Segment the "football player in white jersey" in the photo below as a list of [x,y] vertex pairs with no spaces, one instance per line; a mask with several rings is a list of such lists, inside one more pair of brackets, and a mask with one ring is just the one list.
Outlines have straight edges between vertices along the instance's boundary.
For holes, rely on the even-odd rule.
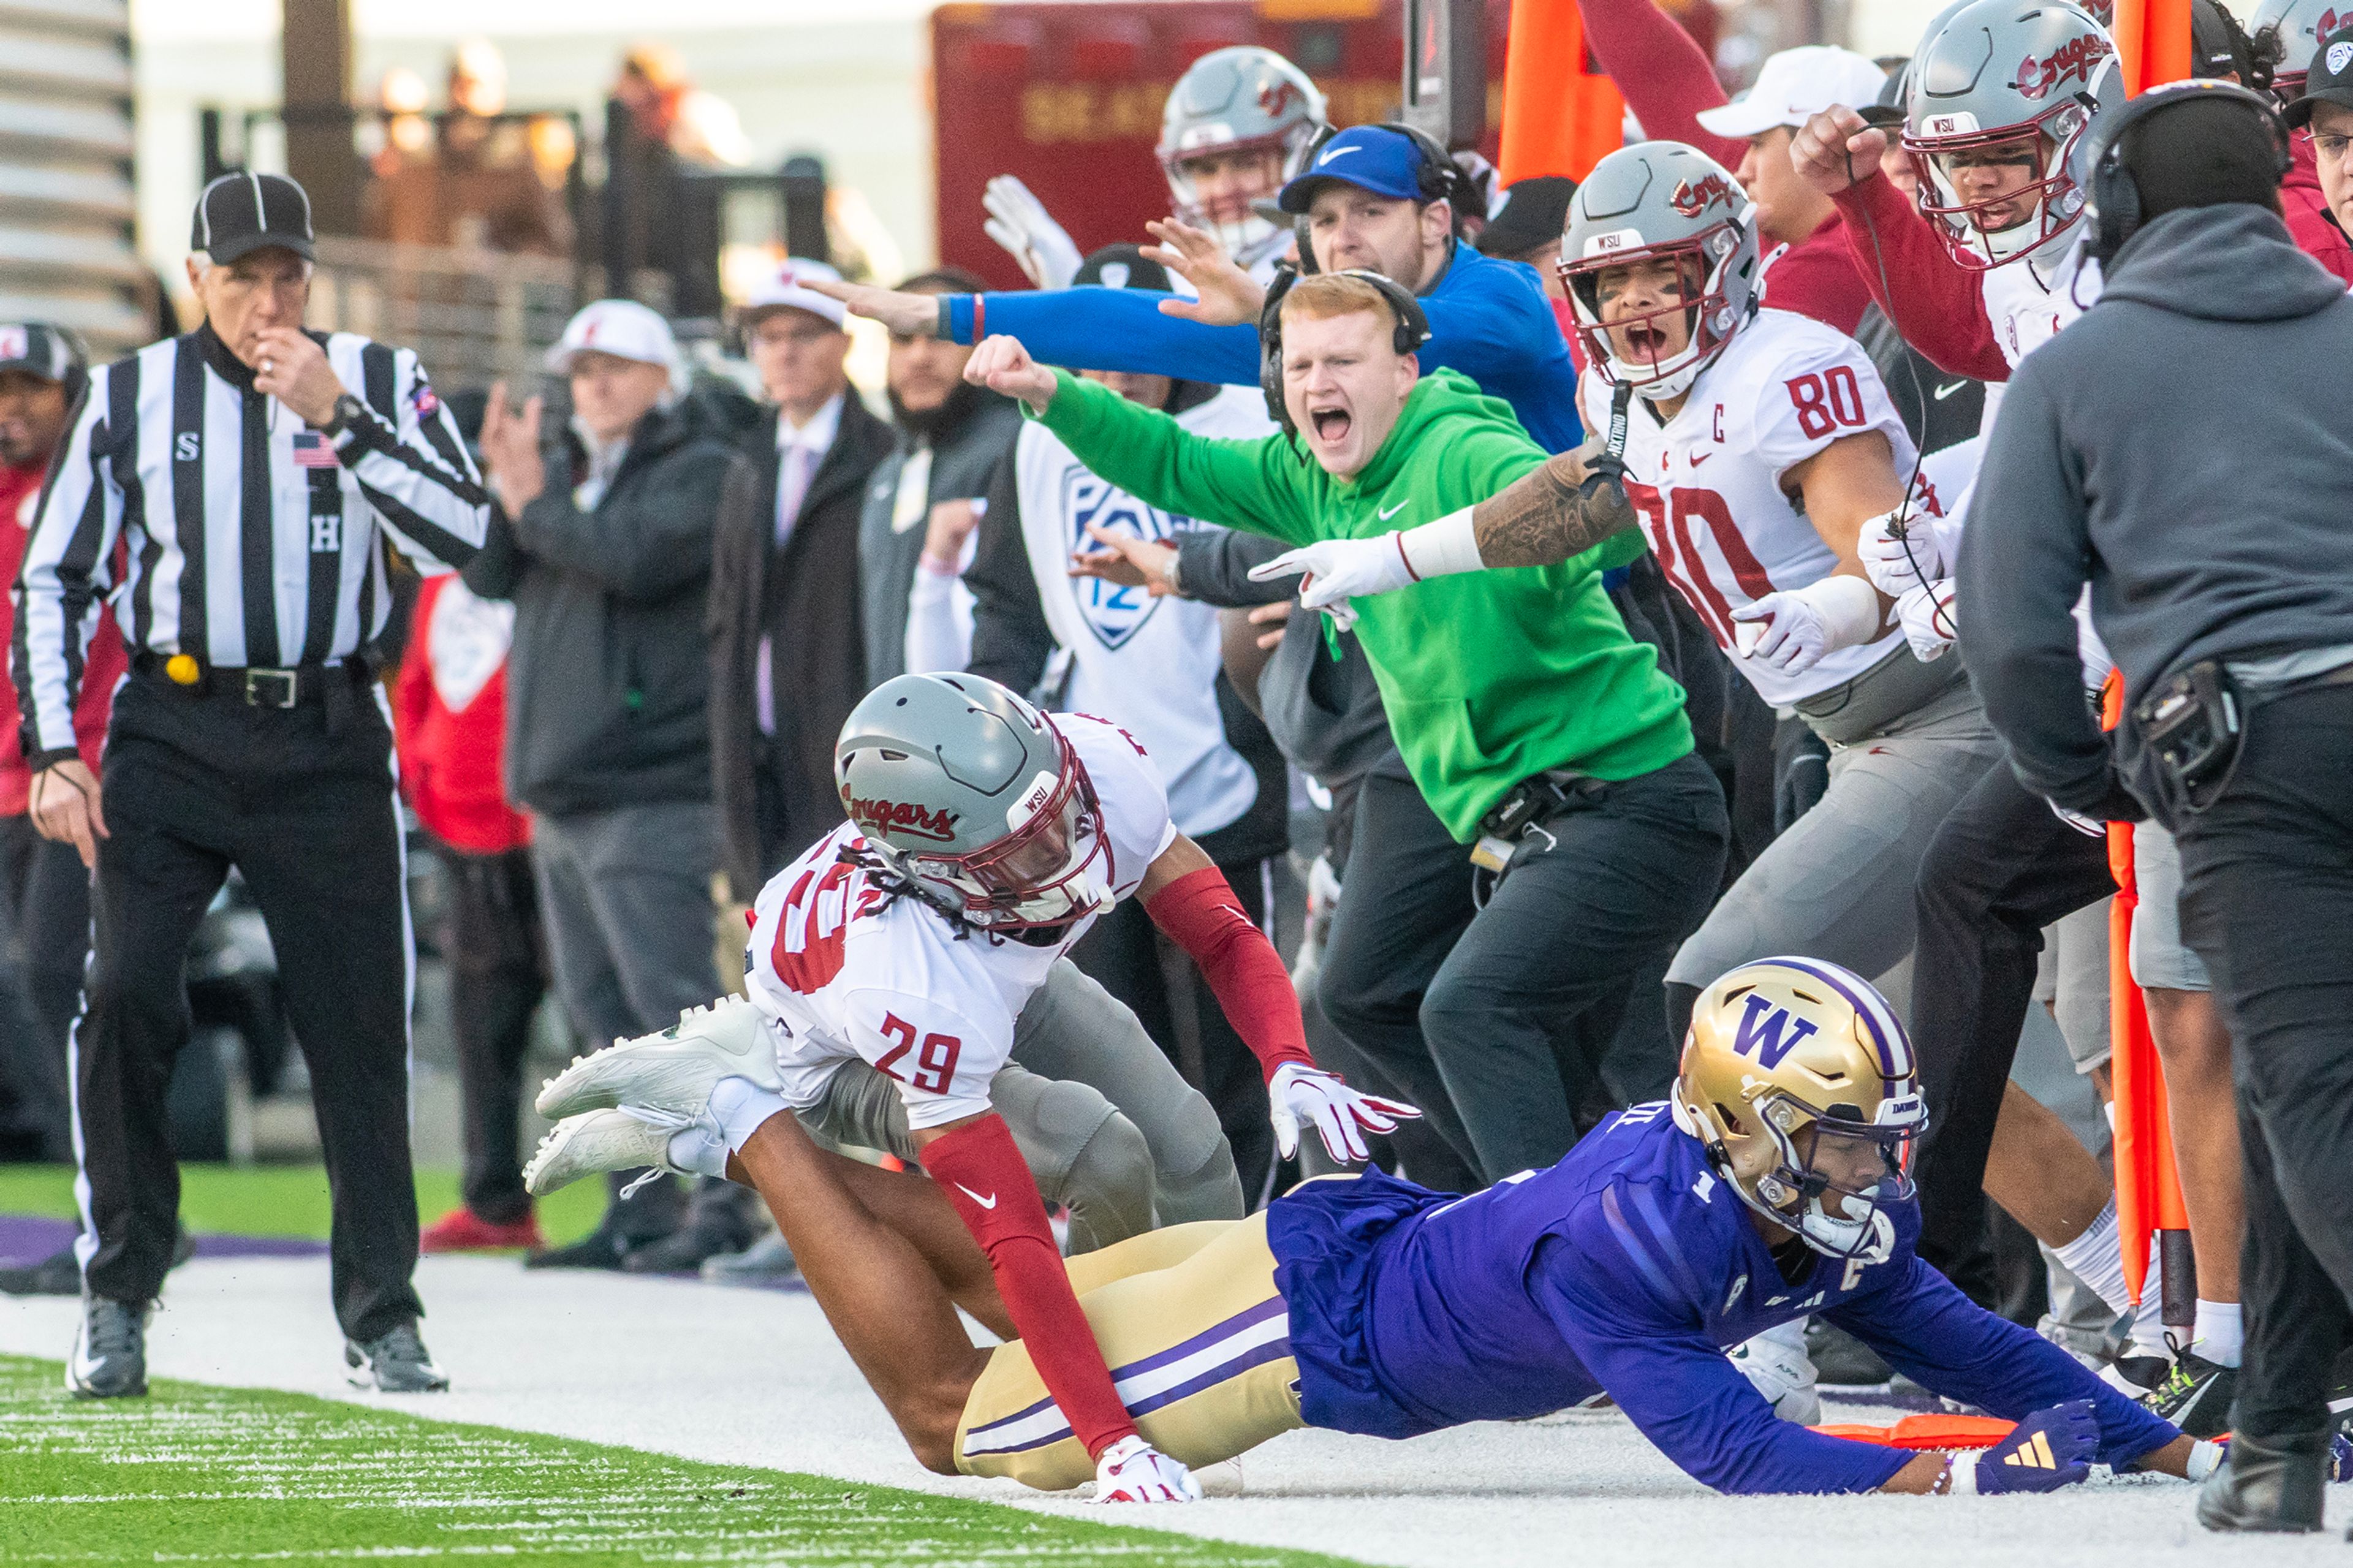
[[[1361,1095],[1313,1063],[1287,971],[1208,858],[1171,825],[1164,787],[1144,747],[1100,719],[1042,713],[997,684],[969,675],[908,675],[882,684],[852,711],[836,748],[836,773],[849,820],[776,876],[756,900],[746,979],[760,1026],[738,1031],[677,1027],[582,1058],[542,1090],[538,1109],[559,1121],[527,1173],[536,1192],[596,1168],[667,1167],[759,1182],[735,1156],[770,1118],[820,1106],[835,1076],[862,1061],[894,1083],[918,1158],[987,1255],[997,1293],[1046,1385],[1098,1465],[1098,1500],[1183,1500],[1199,1494],[1183,1467],[1144,1444],[1115,1390],[1061,1265],[1038,1188],[990,1092],[1012,1049],[1017,1016],[1099,914],[1132,896],[1200,967],[1230,1020],[1266,1069],[1278,1146],[1293,1152],[1302,1123],[1314,1125],[1335,1158],[1363,1159],[1363,1133],[1391,1131],[1413,1108]],[[780,1215],[790,1196],[764,1192]]]

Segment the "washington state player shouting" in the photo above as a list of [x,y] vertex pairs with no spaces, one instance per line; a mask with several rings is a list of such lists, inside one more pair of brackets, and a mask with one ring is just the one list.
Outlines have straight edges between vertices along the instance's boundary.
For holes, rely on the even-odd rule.
[[[1313,1064],[1288,973],[1207,857],[1171,826],[1163,783],[1142,746],[1118,727],[1080,715],[1046,716],[997,683],[967,675],[902,676],[876,689],[849,716],[836,748],[836,775],[850,820],[776,876],[756,900],[746,973],[757,1027],[705,1026],[709,1014],[578,1061],[538,1097],[541,1112],[561,1119],[528,1173],[536,1192],[594,1170],[659,1166],[718,1175],[770,1117],[821,1109],[845,1071],[865,1062],[896,1087],[913,1151],[987,1254],[996,1293],[1055,1403],[1098,1467],[1098,1500],[1185,1500],[1198,1493],[1185,1468],[1145,1445],[1107,1370],[1059,1258],[1038,1186],[992,1095],[1030,1009],[1098,914],[1131,896],[1199,966],[1236,1030],[1265,1066],[1279,1149],[1294,1152],[1302,1122],[1314,1124],[1335,1159],[1364,1159],[1363,1131],[1388,1131],[1414,1108],[1362,1095]],[[1131,1018],[1062,1029],[1071,1057],[1148,1044]],[[822,1305],[833,1309],[818,1259],[800,1258]],[[895,1373],[860,1364],[879,1388]]]

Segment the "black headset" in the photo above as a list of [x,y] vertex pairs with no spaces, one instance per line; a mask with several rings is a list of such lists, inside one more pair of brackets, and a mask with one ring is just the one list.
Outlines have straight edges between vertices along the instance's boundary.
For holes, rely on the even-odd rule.
[[2287,137],[2273,100],[2259,91],[2215,79],[2197,79],[2155,88],[2102,113],[2091,127],[2090,174],[2086,195],[2091,230],[2085,245],[2086,254],[2105,266],[2116,257],[2143,224],[2143,202],[2137,180],[2125,161],[2125,142],[2129,132],[2159,112],[2185,102],[2216,100],[2241,102],[2256,115],[2271,135],[2275,157],[2275,176],[2284,176],[2293,165]]
[[[1282,301],[1303,274],[1286,263],[1279,267],[1272,285],[1268,289],[1259,324],[1261,347],[1260,381],[1269,414],[1287,437],[1295,439],[1298,430],[1289,413],[1284,397],[1281,326]],[[1368,269],[1348,268],[1330,275],[1353,279],[1370,284],[1386,300],[1395,318],[1391,342],[1395,352],[1401,356],[1416,353],[1431,336],[1427,316],[1414,296],[1392,279]]]

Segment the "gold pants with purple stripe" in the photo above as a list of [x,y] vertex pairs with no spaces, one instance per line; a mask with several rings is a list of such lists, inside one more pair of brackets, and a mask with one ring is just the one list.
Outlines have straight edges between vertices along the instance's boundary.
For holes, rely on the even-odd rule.
[[[1216,1464],[1302,1425],[1285,1304],[1275,1287],[1264,1213],[1242,1219],[1198,1222],[1146,1233],[1067,1262],[1071,1282],[1121,1397],[1147,1442],[1191,1468]],[[1096,1468],[1047,1392],[1025,1345],[1017,1341],[998,1346],[968,1395],[956,1436],[957,1464],[965,1474],[1013,1479],[1040,1489],[1064,1490],[1093,1479]]]

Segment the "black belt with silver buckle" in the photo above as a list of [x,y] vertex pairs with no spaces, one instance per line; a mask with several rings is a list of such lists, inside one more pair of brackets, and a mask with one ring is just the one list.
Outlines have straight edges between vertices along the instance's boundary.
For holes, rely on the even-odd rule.
[[143,652],[133,659],[134,668],[184,696],[237,701],[247,706],[287,711],[324,695],[330,676],[349,678],[353,672],[350,662],[286,668],[201,666],[193,679],[174,678],[167,659]]

